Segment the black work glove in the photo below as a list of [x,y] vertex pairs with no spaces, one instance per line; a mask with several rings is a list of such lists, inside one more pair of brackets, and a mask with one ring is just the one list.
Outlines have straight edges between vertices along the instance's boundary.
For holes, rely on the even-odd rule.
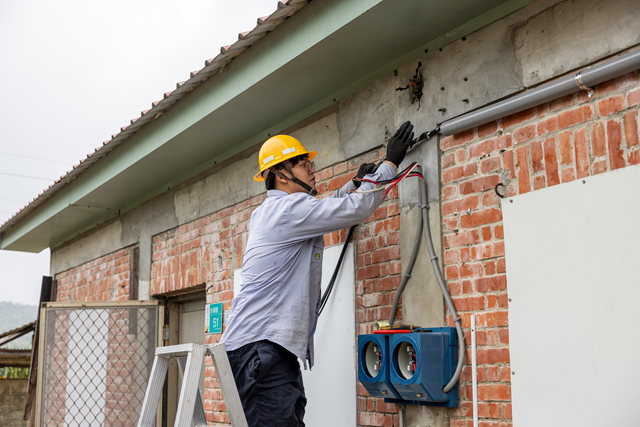
[[359,188],[362,182],[362,178],[367,175],[372,173],[375,169],[376,165],[372,163],[365,163],[360,166],[356,175],[352,180],[352,181],[356,188]]
[[412,142],[414,134],[412,133],[413,126],[409,120],[401,125],[388,142],[386,154],[384,160],[389,161],[397,166],[403,161],[410,143]]

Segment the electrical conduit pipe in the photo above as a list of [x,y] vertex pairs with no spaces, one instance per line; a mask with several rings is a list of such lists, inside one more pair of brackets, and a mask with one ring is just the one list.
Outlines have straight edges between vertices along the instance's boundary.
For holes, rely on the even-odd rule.
[[447,121],[440,125],[440,130],[443,135],[448,136],[465,131],[553,100],[576,92],[580,90],[587,90],[592,97],[591,87],[631,72],[640,69],[640,48],[581,71],[573,75],[567,76],[499,102]]
[[[420,207],[422,215],[422,220],[419,224],[411,256],[400,285],[397,291],[391,311],[391,315],[388,323],[393,326],[400,296],[403,291],[407,281],[411,276],[411,272],[415,263],[420,244],[421,232],[424,231],[425,238],[427,245],[431,262],[439,285],[448,308],[450,312],[457,332],[459,353],[457,366],[450,382],[443,387],[443,392],[447,394],[457,383],[463,367],[465,354],[464,345],[464,337],[462,329],[461,322],[442,276],[438,262],[438,258],[435,253],[429,226],[427,185],[425,179],[419,179],[420,184],[419,199],[418,207]],[[420,168],[420,172],[422,167],[418,166],[416,169]]]

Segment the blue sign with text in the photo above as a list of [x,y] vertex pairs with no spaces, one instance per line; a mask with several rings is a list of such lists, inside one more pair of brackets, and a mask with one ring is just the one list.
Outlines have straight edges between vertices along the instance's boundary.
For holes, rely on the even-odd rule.
[[205,333],[212,334],[218,333],[222,333],[222,327],[223,303],[214,303],[206,305],[205,320]]

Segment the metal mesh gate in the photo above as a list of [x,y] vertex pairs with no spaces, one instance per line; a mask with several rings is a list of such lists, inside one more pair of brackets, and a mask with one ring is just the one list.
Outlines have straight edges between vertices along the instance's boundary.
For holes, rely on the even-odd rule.
[[45,309],[42,336],[42,369],[39,381],[41,387],[40,426],[68,427],[103,426],[108,427],[133,427],[137,424],[153,362],[154,354],[158,339],[158,321],[160,308],[155,301],[143,302],[97,303],[77,305],[58,303],[49,303]]

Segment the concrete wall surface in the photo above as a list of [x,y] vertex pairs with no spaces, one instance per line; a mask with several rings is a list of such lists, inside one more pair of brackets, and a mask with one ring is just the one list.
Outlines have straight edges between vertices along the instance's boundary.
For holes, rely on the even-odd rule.
[[0,425],[10,427],[14,427],[27,426],[27,421],[23,420],[28,384],[28,379],[2,379],[0,382]]
[[[636,114],[640,98],[636,73],[598,86],[596,99],[576,94],[457,135],[423,142],[408,153],[402,168],[414,161],[421,163],[427,181],[431,231],[450,290],[468,328],[471,313],[479,315],[480,377],[482,396],[481,417],[498,426],[511,426],[511,399],[508,336],[508,310],[501,203],[493,188],[500,182],[511,196],[639,162]],[[406,120],[413,121],[417,134],[434,128],[441,122],[639,45],[640,34],[632,23],[640,22],[640,9],[633,0],[581,1],[540,0],[500,20],[420,58],[339,101],[327,109],[281,132],[298,137],[308,149],[317,151],[318,184],[322,197],[352,178],[361,162],[381,160],[383,147],[398,126]],[[257,169],[258,145],[52,251],[51,266],[52,276],[137,243],[139,250],[139,299],[145,299],[207,284],[207,302],[224,302],[227,310],[231,304],[234,269],[240,268],[251,212],[264,198],[264,185],[251,180]],[[376,320],[386,320],[401,277],[402,264],[410,255],[419,218],[417,183],[407,179],[356,233],[356,294],[358,333],[369,333]],[[423,241],[413,274],[403,295],[401,321],[425,326],[443,326],[450,322]],[[470,366],[466,366],[461,379],[460,408],[454,409],[407,406],[405,426],[462,427],[470,423]],[[370,397],[361,386],[358,390],[359,425],[398,425],[398,407]],[[395,91],[406,85],[420,63],[425,84],[420,104],[411,102],[409,91]],[[207,418],[212,422],[226,422],[226,413],[220,409],[213,387],[206,387]],[[345,233],[337,232],[325,236],[326,246],[344,243]],[[208,336],[207,343],[216,342],[218,336]],[[207,371],[213,385],[212,368]]]

